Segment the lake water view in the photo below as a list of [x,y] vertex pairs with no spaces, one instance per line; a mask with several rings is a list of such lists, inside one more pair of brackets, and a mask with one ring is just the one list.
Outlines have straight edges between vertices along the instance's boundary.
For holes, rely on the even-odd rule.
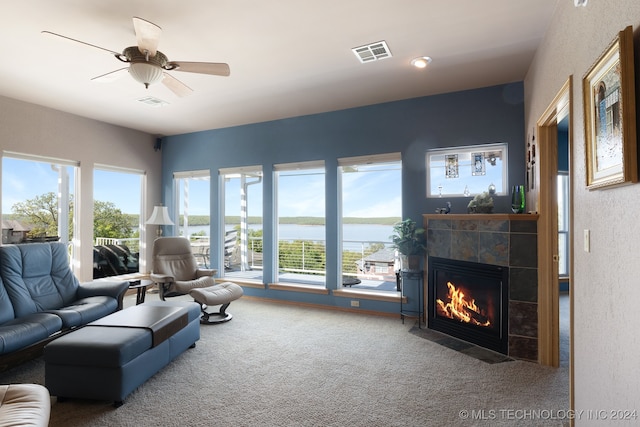
[[[363,224],[345,224],[343,227],[343,239],[349,241],[386,242],[390,242],[393,231],[393,226],[389,225]],[[325,225],[308,225],[284,224],[279,226],[279,239],[284,240],[300,239],[322,241],[326,240],[325,229]],[[189,233],[192,234],[203,231],[209,236],[209,226],[189,226]],[[262,226],[250,225],[250,229],[258,230],[262,229]],[[225,229],[229,230],[233,229],[233,225],[227,225]],[[181,233],[184,235],[183,231],[181,226]]]

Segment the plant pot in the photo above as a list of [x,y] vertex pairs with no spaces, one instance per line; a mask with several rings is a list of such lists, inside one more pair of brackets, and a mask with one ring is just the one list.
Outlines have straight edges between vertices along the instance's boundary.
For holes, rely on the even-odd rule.
[[421,257],[420,255],[409,255],[407,258],[408,262],[407,263],[408,270],[413,271],[419,271],[420,269]]

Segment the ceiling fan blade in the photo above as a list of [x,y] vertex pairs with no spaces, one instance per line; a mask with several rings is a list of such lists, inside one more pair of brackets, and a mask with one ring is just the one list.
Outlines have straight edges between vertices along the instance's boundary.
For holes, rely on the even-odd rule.
[[215,75],[222,76],[230,76],[230,69],[228,64],[224,63],[195,62],[173,61],[167,64],[167,65],[178,71],[194,73]]
[[128,71],[128,67],[126,67],[95,77],[90,80],[102,83],[109,83],[116,80],[126,73]]
[[42,31],[42,34],[55,36],[58,37],[75,42],[89,46],[95,48],[108,52],[117,56],[121,56],[121,52],[118,52],[98,46],[69,37],[48,31]]
[[184,97],[189,95],[194,91],[179,80],[165,72],[163,74],[163,78],[162,83],[172,91],[179,97]]
[[156,55],[158,45],[162,30],[159,26],[141,18],[137,17],[133,17],[133,21],[135,33],[136,33],[138,49],[144,54],[148,51],[149,56],[152,57]]

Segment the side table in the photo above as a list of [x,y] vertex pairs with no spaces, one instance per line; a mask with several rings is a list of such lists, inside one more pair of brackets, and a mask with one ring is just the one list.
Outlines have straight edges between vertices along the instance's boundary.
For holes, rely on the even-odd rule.
[[137,289],[136,300],[136,306],[144,302],[146,294],[146,290],[148,286],[151,286],[155,283],[150,280],[142,279],[137,280],[133,280],[129,281],[129,289]]
[[[423,319],[424,312],[423,303],[423,271],[417,270],[401,270],[396,272],[396,280],[397,288],[400,292],[400,313],[403,324],[405,317],[418,317],[418,326],[421,330],[421,326]],[[410,289],[404,285],[408,285],[410,282],[417,285],[417,310],[405,309],[403,306],[403,298],[406,296],[405,291]],[[411,296],[415,296],[414,292]]]

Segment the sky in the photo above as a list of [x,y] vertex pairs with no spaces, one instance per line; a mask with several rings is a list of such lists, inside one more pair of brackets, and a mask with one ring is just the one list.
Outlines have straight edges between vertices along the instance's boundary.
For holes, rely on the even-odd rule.
[[[343,217],[376,217],[401,216],[400,174],[398,170],[391,170],[362,167],[357,173],[346,173],[342,174],[343,188]],[[16,203],[50,192],[57,192],[59,172],[48,163],[44,162],[3,157],[2,166],[2,214],[12,213],[11,207]],[[319,173],[307,175],[281,173],[278,182],[278,204],[280,216],[324,216],[325,202],[324,174]],[[123,213],[139,214],[142,176],[138,174],[96,170],[94,174],[94,196],[96,200],[113,202]],[[187,208],[189,215],[207,215],[209,211],[209,181],[189,179],[189,203]],[[227,181],[225,195],[226,215],[240,215],[240,190],[239,179]],[[262,197],[261,184],[249,186],[249,216],[262,216]],[[74,175],[72,166],[64,166],[68,173],[71,191],[74,187]],[[183,196],[180,211],[184,212]]]
[[[343,197],[342,208],[344,217],[401,217],[402,206],[401,202],[400,171],[383,168],[376,169],[363,167],[356,173],[346,173],[342,174],[343,190]],[[321,217],[325,216],[325,177],[320,169],[307,174],[299,171],[279,172],[277,197],[278,215],[289,217],[304,216]],[[240,190],[239,179],[232,179],[226,182],[225,194],[227,215],[240,215]],[[262,199],[259,185],[248,187],[249,200],[248,207],[250,216],[262,216]]]
[[[12,207],[15,203],[24,201],[51,192],[58,193],[58,180],[60,173],[52,167],[51,163],[3,157],[2,166],[2,214],[12,214]],[[141,175],[100,170],[96,170],[94,174],[94,196],[96,200],[115,203],[117,207],[121,209],[123,213],[140,213]],[[70,192],[73,193],[74,185],[74,166],[63,166],[68,175]]]

